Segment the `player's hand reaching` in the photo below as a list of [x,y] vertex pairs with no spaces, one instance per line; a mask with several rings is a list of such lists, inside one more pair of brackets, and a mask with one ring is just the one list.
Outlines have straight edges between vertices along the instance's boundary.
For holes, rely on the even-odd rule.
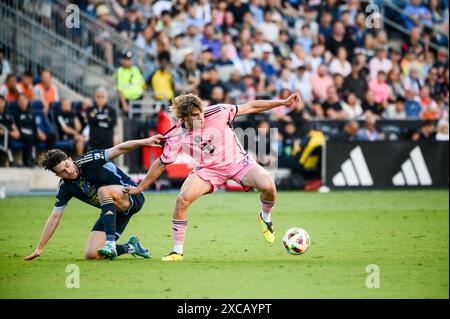
[[130,195],[136,195],[142,192],[143,191],[138,188],[140,187],[127,186],[123,188],[123,192]]
[[298,102],[302,103],[303,101],[300,93],[297,93],[290,95],[288,98],[283,101],[283,104],[287,106],[291,106],[293,102],[294,103],[298,103]]
[[36,249],[32,254],[24,258],[25,261],[31,261],[36,258],[39,257],[42,251],[43,250],[37,249]]
[[160,134],[158,134],[153,136],[152,136],[146,139],[145,142],[145,146],[159,147],[161,148],[160,142],[164,139],[164,136]]

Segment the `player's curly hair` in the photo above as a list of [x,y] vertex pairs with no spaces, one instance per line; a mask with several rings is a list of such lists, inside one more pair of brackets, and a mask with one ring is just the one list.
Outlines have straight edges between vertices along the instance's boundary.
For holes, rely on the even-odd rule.
[[47,152],[40,155],[39,158],[38,162],[39,166],[47,170],[54,172],[54,168],[61,162],[68,159],[68,156],[62,151],[58,149],[51,149],[53,150],[48,150]]
[[184,95],[181,95],[173,99],[170,108],[170,110],[174,117],[178,119],[182,119],[190,115],[193,109],[198,108],[203,112],[205,106],[205,102],[196,95],[192,94],[188,94]]

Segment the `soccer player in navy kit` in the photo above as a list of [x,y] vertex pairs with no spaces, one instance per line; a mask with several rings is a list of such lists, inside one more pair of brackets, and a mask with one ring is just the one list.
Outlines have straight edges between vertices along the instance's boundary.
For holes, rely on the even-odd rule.
[[40,256],[45,246],[57,227],[65,209],[72,196],[90,205],[101,209],[100,217],[94,225],[90,234],[85,255],[87,259],[99,259],[104,258],[113,259],[120,255],[129,253],[147,258],[151,258],[148,250],[143,248],[136,236],[131,236],[127,243],[120,245],[116,245],[116,241],[121,235],[132,216],[142,208],[144,201],[144,194],[129,195],[123,191],[125,187],[137,185],[129,177],[110,161],[114,158],[143,146],[158,146],[163,135],[156,135],[146,139],[127,141],[108,149],[93,150],[86,153],[74,161],[60,150],[50,150],[41,157],[40,164],[43,168],[53,171],[61,179],[57,193],[55,206],[44,228],[40,242],[34,252],[29,256],[25,257],[25,260],[32,260]]

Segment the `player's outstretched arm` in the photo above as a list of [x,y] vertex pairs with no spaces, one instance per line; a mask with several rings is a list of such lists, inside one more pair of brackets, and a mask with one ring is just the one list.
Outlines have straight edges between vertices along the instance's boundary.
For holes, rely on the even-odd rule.
[[297,93],[290,95],[287,99],[279,100],[257,100],[248,102],[244,104],[238,106],[238,112],[236,116],[240,116],[243,115],[263,112],[270,109],[281,106],[290,106],[294,103],[302,103],[301,95]]
[[151,137],[143,139],[136,140],[132,140],[121,143],[107,150],[108,156],[110,160],[111,160],[123,154],[130,152],[139,148],[140,147],[144,146],[161,147],[160,143],[163,138],[163,135],[158,134]]
[[154,161],[151,166],[146,176],[140,183],[137,187],[125,187],[123,191],[131,195],[135,195],[140,193],[147,189],[164,171],[166,167],[166,165],[162,163],[162,161],[158,159],[158,160]]
[[24,258],[25,259],[23,260],[30,261],[40,256],[45,246],[50,239],[54,232],[58,226],[63,213],[62,209],[61,211],[53,211],[50,215],[44,227],[43,233],[42,234],[41,239],[37,247],[32,254]]

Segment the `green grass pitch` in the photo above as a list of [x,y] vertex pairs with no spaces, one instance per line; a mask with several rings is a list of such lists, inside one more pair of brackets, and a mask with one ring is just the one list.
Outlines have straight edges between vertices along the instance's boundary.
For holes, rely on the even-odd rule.
[[[219,193],[203,197],[190,208],[189,225],[185,247],[185,261],[180,263],[163,263],[159,259],[172,248],[171,219],[176,194],[147,194],[143,210],[131,220],[122,239],[126,240],[130,234],[137,234],[155,258],[148,260],[125,255],[114,261],[87,261],[83,258],[86,241],[93,223],[99,215],[99,211],[76,200],[71,200],[59,227],[40,258],[32,262],[23,262],[23,257],[31,253],[40,236],[42,228],[54,202],[53,197],[9,197],[0,201],[0,298],[276,298],[449,298],[449,212],[448,191],[407,191],[339,192],[324,193],[280,192],[273,216],[277,237],[275,245],[269,245],[263,240],[258,221],[259,197],[257,193]],[[312,245],[305,255],[293,256],[286,253],[281,242],[284,231],[293,226],[302,227],[310,233]],[[80,289],[67,289],[66,284],[66,267],[70,264],[77,264],[80,270]],[[377,264],[380,270],[380,288],[367,289],[365,268],[370,264]]]

